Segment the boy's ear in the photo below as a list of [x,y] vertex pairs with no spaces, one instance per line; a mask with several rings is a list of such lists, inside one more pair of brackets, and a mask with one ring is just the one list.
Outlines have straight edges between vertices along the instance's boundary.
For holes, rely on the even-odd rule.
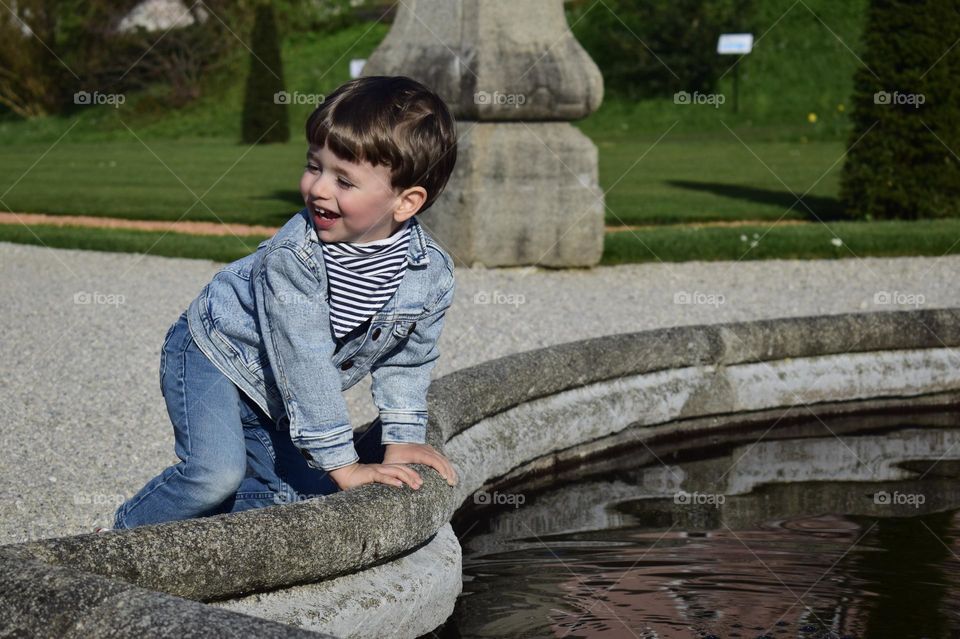
[[427,192],[423,187],[415,186],[407,189],[398,195],[398,204],[394,212],[394,220],[400,224],[417,213],[424,203],[427,197]]

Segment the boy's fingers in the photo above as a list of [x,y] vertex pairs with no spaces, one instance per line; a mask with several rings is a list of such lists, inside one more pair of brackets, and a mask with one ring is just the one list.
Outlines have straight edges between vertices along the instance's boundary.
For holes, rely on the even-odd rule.
[[382,483],[386,483],[397,486],[402,486],[406,479],[405,477],[401,476],[391,472],[383,472],[379,474],[387,481],[382,481]]
[[386,473],[378,473],[377,477],[377,481],[380,483],[397,486],[402,486],[402,481],[395,477]]
[[451,482],[455,482],[457,478],[456,473],[451,463],[447,457],[439,453],[437,453],[440,459],[444,469],[443,473],[446,478]]
[[417,472],[407,466],[400,464],[390,464],[385,466],[398,478],[404,481],[413,487],[417,487],[422,481]]
[[403,463],[397,462],[393,462],[385,465],[394,469],[401,469],[401,472],[404,473],[404,477],[409,477],[413,480],[415,480],[422,483],[422,480],[417,472],[413,469]]
[[435,469],[446,481],[452,485],[457,482],[457,475],[450,461],[442,454],[432,448],[429,450],[424,450],[422,457],[418,456],[405,462],[390,462],[386,465],[391,467],[402,468],[410,471],[415,479],[416,482],[422,484],[422,477],[405,463],[421,463]]
[[449,460],[439,452],[434,453],[434,458],[430,464],[433,467],[449,482],[456,482],[456,474]]
[[417,484],[422,484],[422,479],[418,472],[408,467],[409,472]]
[[449,459],[441,455],[442,462],[446,470],[446,476],[451,480],[456,480],[456,473]]

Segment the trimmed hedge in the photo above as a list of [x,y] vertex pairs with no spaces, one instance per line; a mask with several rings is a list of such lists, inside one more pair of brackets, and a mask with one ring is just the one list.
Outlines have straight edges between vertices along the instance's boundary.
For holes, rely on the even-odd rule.
[[960,38],[960,0],[872,0],[868,9],[864,40],[863,65],[855,72],[852,120],[854,127],[848,145],[848,154],[841,178],[840,197],[850,216],[868,219],[911,219],[953,217],[960,212],[960,48],[953,47]]
[[251,42],[250,72],[247,79],[242,119],[242,141],[247,144],[289,141],[289,127],[286,96],[279,41],[273,7],[268,3],[261,3],[257,7]]

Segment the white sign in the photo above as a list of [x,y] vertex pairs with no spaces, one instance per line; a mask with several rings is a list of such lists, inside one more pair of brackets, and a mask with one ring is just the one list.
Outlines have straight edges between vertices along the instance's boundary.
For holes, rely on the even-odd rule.
[[359,77],[365,64],[366,59],[352,59],[350,62],[350,73],[351,79],[355,79]]
[[749,33],[736,33],[732,34],[721,34],[718,41],[717,50],[717,54],[727,55],[731,54],[744,55],[751,52],[753,44],[753,34]]

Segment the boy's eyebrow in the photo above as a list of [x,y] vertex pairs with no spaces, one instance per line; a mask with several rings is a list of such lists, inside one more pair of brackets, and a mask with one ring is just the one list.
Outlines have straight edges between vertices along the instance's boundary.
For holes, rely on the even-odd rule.
[[[334,164],[333,169],[334,170],[342,174],[348,178],[353,181],[358,181],[343,165],[339,164]],[[308,150],[306,154],[306,160],[311,161],[319,162],[317,155],[309,150]]]

